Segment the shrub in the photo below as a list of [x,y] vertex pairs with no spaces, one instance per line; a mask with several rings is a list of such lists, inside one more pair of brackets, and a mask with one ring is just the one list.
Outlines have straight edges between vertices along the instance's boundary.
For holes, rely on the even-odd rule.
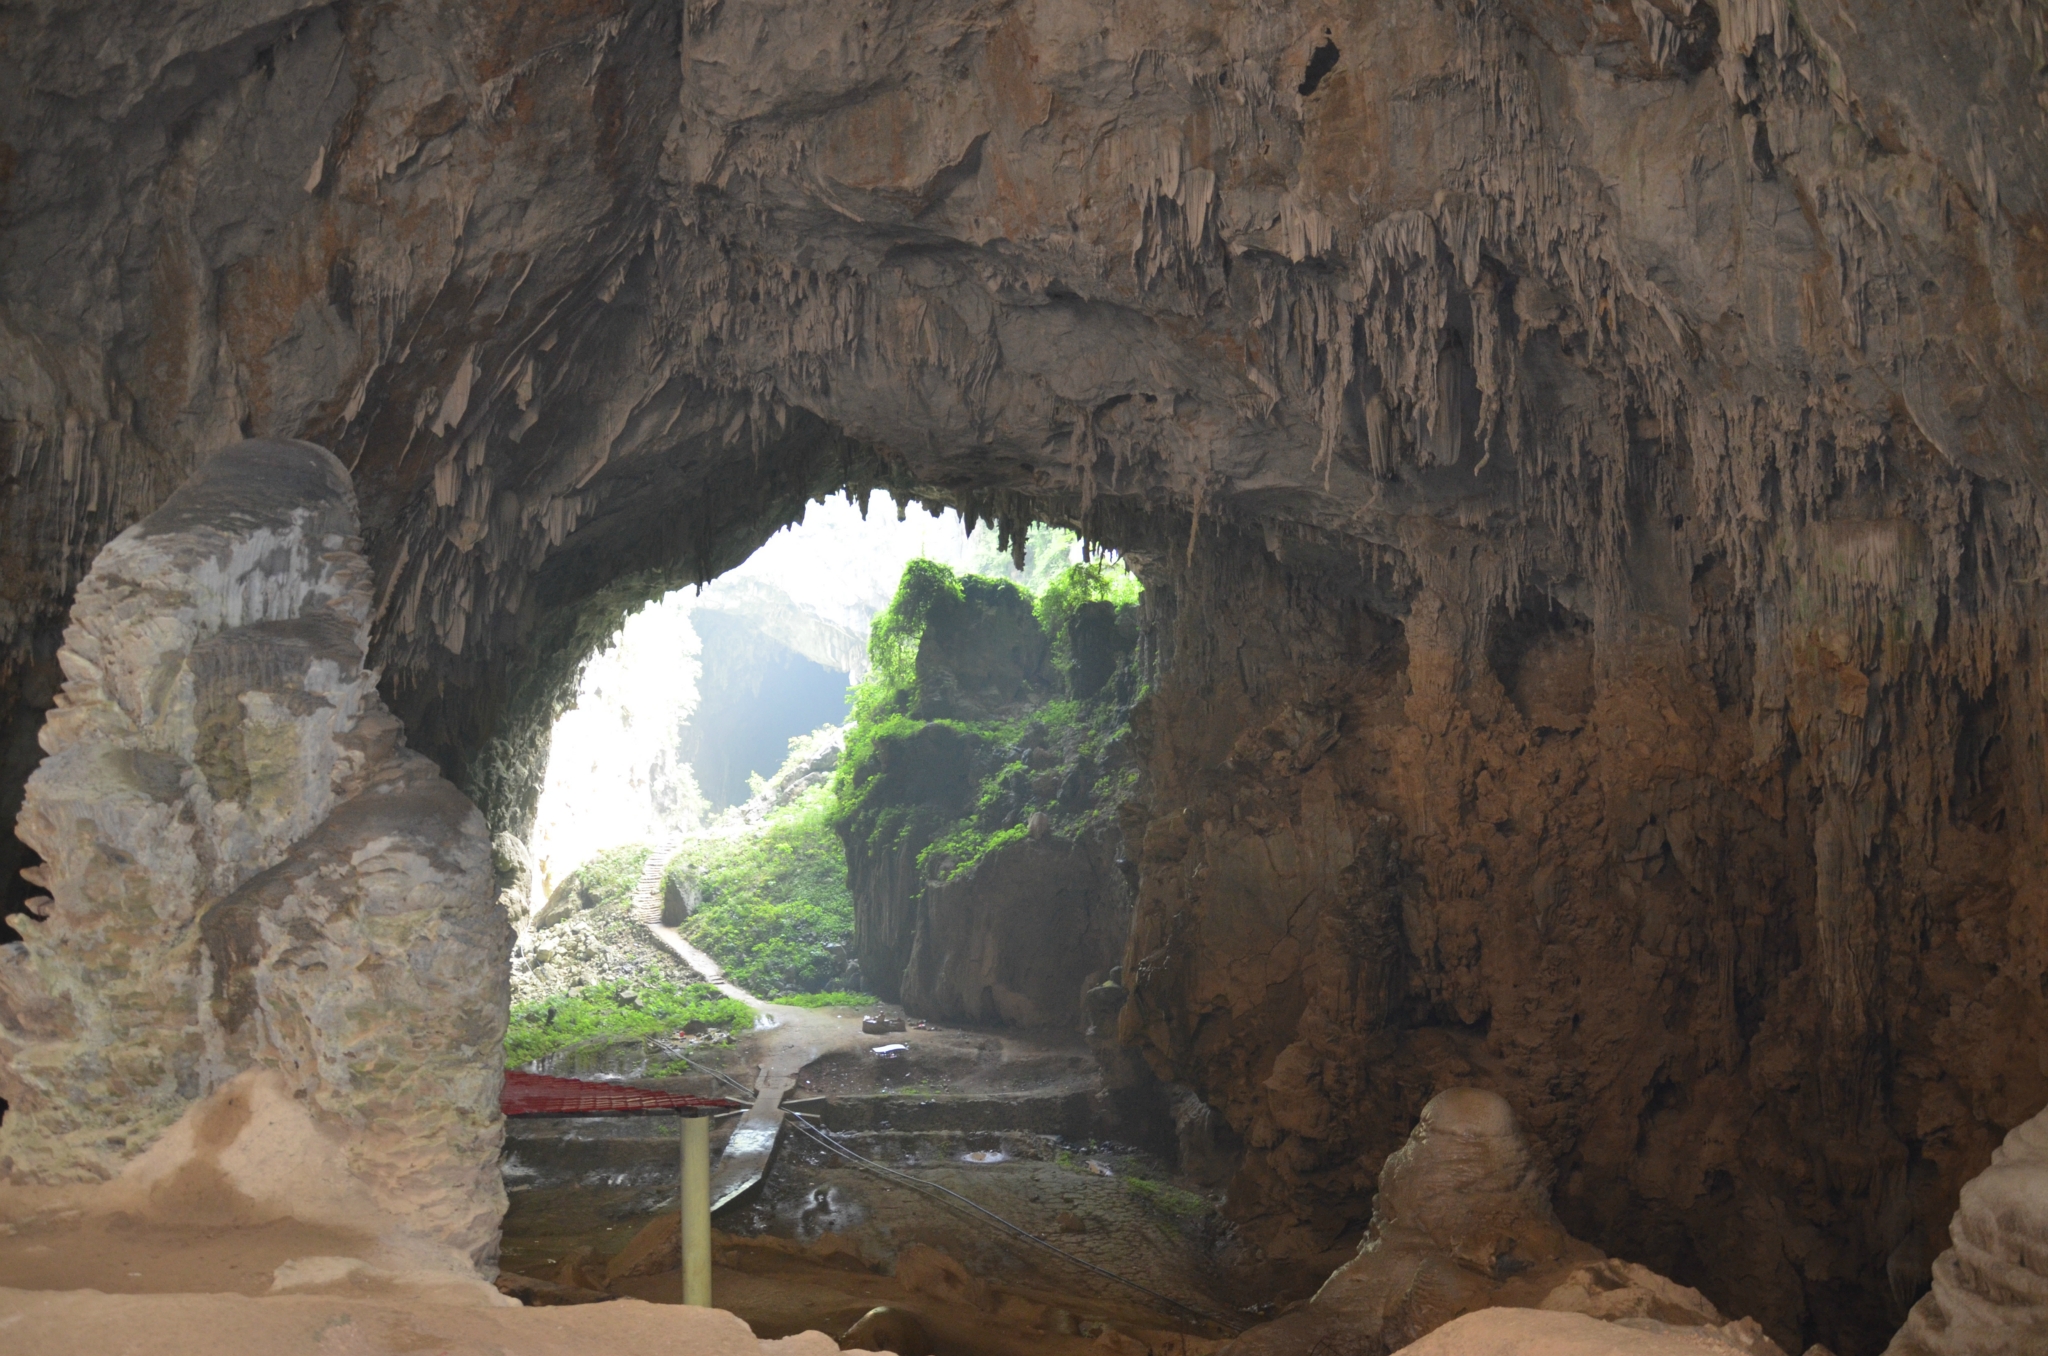
[[1121,561],[1098,560],[1074,564],[1046,585],[1035,604],[1036,617],[1056,647],[1063,644],[1068,622],[1082,605],[1096,601],[1107,601],[1121,607],[1137,604],[1142,592],[1142,585]]

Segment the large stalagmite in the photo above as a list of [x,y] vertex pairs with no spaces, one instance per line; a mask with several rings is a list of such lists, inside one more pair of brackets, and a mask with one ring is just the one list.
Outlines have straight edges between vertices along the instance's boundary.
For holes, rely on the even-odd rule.
[[159,510],[108,544],[79,588],[60,658],[68,678],[41,739],[47,757],[29,782],[18,832],[45,861],[31,875],[46,890],[19,943],[0,949],[0,1181],[20,1190],[110,1183],[102,1203],[188,1222],[289,1217],[384,1235],[388,1251],[410,1265],[489,1263],[504,1199],[495,1167],[510,928],[494,901],[485,821],[426,759],[408,751],[364,664],[372,600],[347,473],[330,454],[310,444],[251,440],[215,454]]

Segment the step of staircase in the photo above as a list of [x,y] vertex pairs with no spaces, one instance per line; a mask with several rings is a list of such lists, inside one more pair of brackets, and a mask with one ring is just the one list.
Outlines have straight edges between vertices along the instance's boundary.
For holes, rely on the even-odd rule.
[[651,852],[631,896],[630,913],[635,920],[644,924],[660,924],[662,909],[662,880],[669,863],[681,849],[683,840],[679,838],[657,847]]

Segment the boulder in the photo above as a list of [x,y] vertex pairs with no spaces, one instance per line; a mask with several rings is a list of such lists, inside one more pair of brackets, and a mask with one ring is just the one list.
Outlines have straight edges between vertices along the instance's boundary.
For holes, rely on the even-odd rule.
[[1992,1156],[1991,1165],[1962,1188],[1958,1209],[1950,1225],[1951,1247],[1935,1258],[1931,1291],[1921,1298],[1886,1351],[1886,1356],[2031,1356],[2048,1351],[2048,1109],[2012,1130]]
[[[1356,1258],[1333,1273],[1308,1306],[1249,1331],[1222,1349],[1231,1356],[1286,1356],[1314,1352],[1337,1356],[1381,1356],[1396,1350],[1424,1351],[1420,1339],[1475,1311],[1536,1310],[1533,1316],[1479,1323],[1474,1339],[1496,1345],[1430,1345],[1427,1350],[1599,1356],[1726,1348],[1758,1356],[1783,1356],[1778,1347],[1747,1319],[1730,1325],[1704,1296],[1640,1266],[1611,1259],[1567,1233],[1551,1209],[1551,1167],[1529,1142],[1504,1098],[1480,1088],[1452,1088],[1430,1099],[1408,1139],[1382,1166],[1370,1226]],[[1680,1348],[1644,1336],[1669,1329]]]

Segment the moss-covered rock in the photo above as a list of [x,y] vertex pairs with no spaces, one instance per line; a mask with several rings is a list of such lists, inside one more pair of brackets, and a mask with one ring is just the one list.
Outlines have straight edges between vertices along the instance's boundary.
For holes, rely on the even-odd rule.
[[[1114,965],[1130,914],[1116,810],[1135,788],[1136,773],[1126,750],[1135,650],[1135,583],[1120,567],[1092,561],[1057,576],[1036,601],[1008,582],[958,576],[922,560],[907,569],[895,601],[873,629],[874,674],[856,698],[856,724],[835,782],[835,825],[845,846],[854,911],[854,947],[869,987],[930,1017],[1027,1025],[1076,1023],[1082,983]],[[1083,700],[1060,698],[1061,690],[1087,693]]]

